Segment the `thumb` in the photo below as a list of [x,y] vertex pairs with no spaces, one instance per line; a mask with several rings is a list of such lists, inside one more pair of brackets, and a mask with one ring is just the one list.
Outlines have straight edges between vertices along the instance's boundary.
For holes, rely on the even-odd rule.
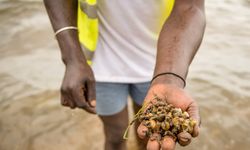
[[87,83],[87,101],[91,107],[95,107],[96,105],[96,94],[95,81],[88,80]]

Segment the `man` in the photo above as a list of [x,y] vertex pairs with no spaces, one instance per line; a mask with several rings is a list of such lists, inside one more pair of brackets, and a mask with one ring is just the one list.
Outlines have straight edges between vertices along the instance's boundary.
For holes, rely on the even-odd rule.
[[[125,130],[128,124],[128,115],[126,102],[128,94],[132,97],[135,113],[139,110],[144,100],[147,101],[152,100],[155,94],[161,97],[167,97],[168,103],[187,111],[199,124],[200,120],[197,103],[188,95],[184,88],[189,66],[202,40],[205,27],[204,0],[176,0],[171,15],[165,22],[163,26],[159,29],[159,21],[161,17],[163,0],[98,0],[98,16],[100,29],[97,49],[93,58],[93,63],[91,67],[85,62],[87,61],[80,45],[77,32],[74,27],[77,23],[77,0],[44,0],[53,27],[62,53],[62,59],[66,67],[65,75],[63,81],[61,89],[61,99],[62,105],[72,108],[81,108],[91,113],[97,113],[103,122],[105,137],[105,150],[126,150],[126,144],[122,137]],[[156,141],[148,140],[146,147],[150,150],[175,150],[175,141],[170,137],[166,137],[160,144]],[[199,128],[197,124],[192,135],[178,136],[178,142],[183,146],[188,145],[191,141],[191,136],[194,137],[198,136]],[[136,128],[138,127],[138,138],[147,139],[145,135],[147,128],[137,123]],[[138,143],[143,144],[143,140],[138,139]],[[155,77],[151,83],[150,82],[153,77]]]

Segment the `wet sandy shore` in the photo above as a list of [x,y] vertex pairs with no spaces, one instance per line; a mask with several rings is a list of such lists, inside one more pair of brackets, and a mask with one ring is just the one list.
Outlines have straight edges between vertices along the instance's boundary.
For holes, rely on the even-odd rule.
[[[9,2],[0,2],[0,98],[0,150],[94,150],[98,150],[102,149],[104,140],[101,123],[97,116],[90,115],[80,110],[71,110],[60,106],[59,99],[59,89],[65,68],[61,62],[59,49],[53,36],[51,27],[45,10],[41,2]],[[249,40],[250,36],[250,1],[221,0],[219,1],[213,0],[207,1],[207,27],[204,42],[190,69],[187,88],[200,105],[202,119],[202,129],[201,134],[198,139],[194,139],[190,146],[184,148],[177,146],[179,150],[183,149],[190,150],[248,150],[250,146],[250,105],[250,44]],[[131,131],[128,144],[130,149],[136,149],[133,134]]]

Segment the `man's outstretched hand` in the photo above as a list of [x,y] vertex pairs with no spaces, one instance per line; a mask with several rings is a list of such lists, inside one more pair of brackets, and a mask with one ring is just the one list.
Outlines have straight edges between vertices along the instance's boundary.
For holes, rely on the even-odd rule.
[[77,108],[81,108],[91,113],[96,113],[95,108],[96,103],[95,88],[95,81],[93,73],[91,69],[87,64],[77,63],[66,64],[66,69],[63,81],[61,88],[61,105],[69,107],[73,109],[77,107]]
[[[147,150],[174,150],[176,142],[177,142],[181,145],[184,146],[188,145],[191,141],[192,137],[197,137],[199,133],[200,118],[199,113],[199,109],[197,104],[188,94],[188,93],[179,86],[175,84],[169,83],[159,82],[155,81],[151,86],[145,99],[146,103],[154,98],[156,94],[159,98],[165,99],[166,96],[167,98],[167,103],[171,104],[175,107],[180,108],[184,111],[186,111],[189,113],[190,117],[194,119],[197,123],[195,127],[194,128],[193,134],[191,136],[189,133],[185,132],[180,133],[177,137],[177,141],[170,137],[164,137],[162,141],[160,143],[156,140],[150,140],[149,138],[147,145]],[[138,136],[143,139],[147,138],[146,135],[147,129],[148,128],[141,124],[138,128],[137,133],[138,131]],[[152,136],[160,136],[156,134]]]

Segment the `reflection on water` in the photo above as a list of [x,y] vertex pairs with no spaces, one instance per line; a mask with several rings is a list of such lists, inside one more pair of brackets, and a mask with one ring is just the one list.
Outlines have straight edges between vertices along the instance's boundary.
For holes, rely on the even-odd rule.
[[[62,108],[59,103],[59,95],[58,91],[63,74],[64,68],[60,59],[60,54],[52,33],[51,27],[42,4],[39,2],[0,2],[0,81],[0,150],[80,150],[84,149],[95,150],[100,150],[103,143],[102,125],[96,116],[90,115],[80,110],[76,110],[72,111],[66,108]],[[190,146],[185,149],[189,150],[193,149],[208,150],[231,150],[236,149],[245,150],[249,149],[250,143],[250,138],[246,135],[250,135],[250,58],[250,45],[249,41],[250,31],[250,5],[249,0],[242,1],[224,0],[211,0],[207,2],[207,28],[204,42],[190,70],[187,88],[197,100],[201,107],[202,123],[202,132],[198,139],[195,139]],[[130,135],[129,145],[130,149],[135,149],[133,141],[134,136]],[[184,149],[181,147],[177,149]]]

